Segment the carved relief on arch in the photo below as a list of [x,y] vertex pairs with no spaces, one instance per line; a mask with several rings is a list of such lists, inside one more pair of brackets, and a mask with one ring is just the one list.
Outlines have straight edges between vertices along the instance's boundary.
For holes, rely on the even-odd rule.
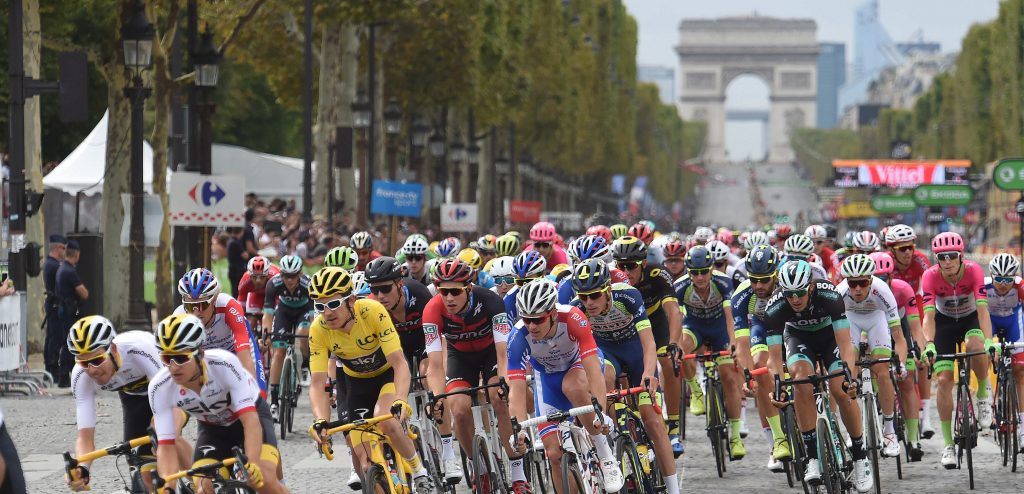
[[728,87],[732,80],[742,75],[753,75],[761,79],[771,92],[774,87],[774,67],[724,67],[722,71],[723,91]]

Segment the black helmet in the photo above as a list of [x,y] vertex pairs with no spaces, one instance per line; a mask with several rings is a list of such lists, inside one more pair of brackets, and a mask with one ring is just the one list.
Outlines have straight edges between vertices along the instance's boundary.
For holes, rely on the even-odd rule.
[[575,266],[571,281],[574,291],[583,293],[592,292],[603,288],[610,283],[611,278],[609,269],[605,263],[598,259],[589,259]]
[[627,235],[618,239],[613,242],[612,249],[612,256],[617,261],[643,261],[647,259],[647,246],[639,238]]
[[403,277],[402,267],[395,258],[385,256],[374,259],[367,264],[364,271],[364,278],[367,283],[372,283],[396,280]]
[[749,275],[758,276],[768,276],[774,274],[778,268],[777,254],[773,247],[765,245],[761,245],[756,247],[748,253],[745,262],[746,269]]
[[714,259],[707,247],[700,245],[691,248],[688,252],[685,258],[685,264],[688,269],[703,269],[713,267]]

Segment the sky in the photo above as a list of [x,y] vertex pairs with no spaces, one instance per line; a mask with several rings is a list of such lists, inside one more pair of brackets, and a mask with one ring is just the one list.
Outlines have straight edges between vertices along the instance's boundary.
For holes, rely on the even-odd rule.
[[[820,42],[841,42],[847,45],[847,64],[853,60],[854,12],[866,0],[724,0],[714,1],[670,0],[624,0],[624,4],[639,26],[637,64],[669,66],[679,72],[677,56],[673,48],[678,42],[678,25],[683,18],[712,18],[753,14],[783,18],[811,18],[817,22],[817,37]],[[961,41],[972,24],[990,21],[998,16],[998,0],[879,0],[879,13],[881,21],[895,43],[915,39],[918,32],[924,40],[940,42],[943,52],[959,52]],[[750,122],[730,122],[727,126],[726,144],[732,158],[744,158],[748,155],[756,156],[763,147],[761,124]],[[752,76],[735,80],[727,90],[727,106],[731,108],[768,108],[768,92],[764,84]]]

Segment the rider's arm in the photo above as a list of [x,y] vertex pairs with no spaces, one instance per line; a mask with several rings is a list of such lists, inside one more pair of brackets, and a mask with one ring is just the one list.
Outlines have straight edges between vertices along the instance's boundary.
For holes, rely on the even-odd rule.
[[840,356],[850,369],[856,369],[855,364],[857,356],[857,350],[853,346],[850,334],[850,327],[849,322],[844,313],[839,319],[833,319],[833,326],[836,344],[840,352]]
[[265,283],[264,301],[262,322],[262,326],[265,335],[273,331],[273,319],[277,302],[277,290],[273,282],[273,277]]
[[529,394],[526,381],[525,379],[509,379],[509,400],[508,404],[509,408],[510,416],[514,417],[519,421],[527,420],[527,401],[529,398]]
[[153,427],[155,431],[157,440],[157,469],[160,476],[165,477],[178,471],[177,450],[175,444],[178,430],[175,418],[175,409],[173,405],[176,399],[174,395],[178,387],[173,381],[168,371],[162,370],[150,383],[148,389],[148,395],[150,407],[153,413]]
[[256,367],[252,349],[253,344],[250,327],[246,318],[244,309],[238,301],[232,298],[225,307],[227,312],[225,316],[224,320],[228,325],[234,337],[234,352],[244,368],[248,371],[251,376],[258,378],[256,371]]
[[666,270],[661,270],[652,276],[652,283],[657,283],[660,288],[661,296],[661,308],[666,314],[668,324],[669,338],[669,342],[675,342],[680,341],[681,337],[682,316],[679,305],[676,293],[670,276]]
[[444,394],[445,384],[444,353],[442,352],[441,329],[443,322],[440,312],[443,308],[441,300],[435,296],[426,305],[423,315],[423,327],[426,351],[428,358],[427,383],[431,391],[436,395]]
[[506,379],[508,368],[508,361],[507,344],[508,338],[511,328],[507,315],[503,310],[499,310],[492,318],[492,324],[495,346],[498,376]]
[[242,425],[244,433],[244,451],[250,463],[256,463],[261,459],[261,455],[263,443],[263,431],[261,422],[258,414],[254,408],[240,414],[238,420]]
[[[88,376],[81,367],[77,366],[72,373],[73,393],[76,406],[76,420],[78,429],[76,441],[76,457],[95,450],[95,428],[96,424],[95,393],[96,385],[94,380]],[[92,462],[83,462],[87,466]]]
[[749,331],[746,338],[738,338],[736,335],[735,326],[730,303],[727,299],[723,308],[726,321],[727,332],[729,337],[730,346],[736,346],[736,357],[741,367],[748,370],[753,368],[749,345]]
[[397,400],[407,401],[411,378],[409,364],[406,360],[402,350],[398,333],[384,306],[379,303],[369,305],[370,309],[366,320],[377,320],[381,326],[378,330],[381,348],[393,370],[395,390]]
[[895,356],[902,361],[907,358],[908,344],[904,337],[896,298],[888,284],[876,278],[872,278],[872,292],[878,293],[880,296],[894,345]]
[[922,292],[923,311],[922,328],[926,344],[935,340],[935,315],[936,309],[935,305],[934,278],[940,275],[930,269],[921,276],[920,285]]
[[526,340],[526,330],[520,321],[513,330],[509,338],[506,355],[508,367],[509,399],[508,403],[510,415],[521,421],[527,418],[528,401],[530,397],[526,382],[527,370],[526,361],[529,357],[530,348]]
[[325,331],[321,326],[321,321],[318,317],[310,329],[309,341],[311,384],[309,391],[310,401],[314,419],[330,419],[330,405],[325,387],[328,364],[335,365],[329,361],[329,352],[325,339]]
[[593,337],[593,333],[589,326],[589,321],[579,309],[573,308],[570,314],[570,320],[567,325],[569,333],[579,346],[579,355],[590,386],[591,395],[596,398],[602,409],[605,409],[606,395],[605,379],[602,370],[596,343]]
[[980,328],[984,334],[985,340],[988,341],[992,339],[993,335],[992,325],[988,306],[987,293],[985,288],[984,277],[981,266],[971,263],[972,269],[970,270],[971,282],[975,288],[974,292]]
[[775,376],[783,376],[783,366],[785,362],[785,356],[783,344],[783,336],[785,323],[791,311],[787,302],[778,294],[769,300],[762,322],[766,330],[766,343],[769,349],[769,358],[767,366]]

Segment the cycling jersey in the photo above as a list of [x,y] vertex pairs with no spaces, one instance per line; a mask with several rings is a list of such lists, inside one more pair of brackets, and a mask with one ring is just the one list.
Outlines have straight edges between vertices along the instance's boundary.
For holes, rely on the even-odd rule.
[[[250,351],[254,362],[256,379],[262,394],[266,394],[267,386],[265,374],[260,351],[244,313],[242,306],[237,300],[225,293],[220,293],[216,299],[214,316],[208,324],[204,324],[206,339],[202,349],[222,349],[236,354],[240,351]],[[172,313],[177,314],[190,313],[185,310],[184,305],[179,305]]]
[[960,278],[953,285],[946,281],[941,274],[939,266],[935,265],[927,269],[921,279],[921,288],[923,293],[924,311],[936,311],[951,318],[957,319],[975,314],[978,304],[987,304],[983,270],[980,265],[970,260],[962,259]]
[[410,270],[407,276],[403,279],[415,281],[425,286],[428,286],[432,284],[432,281],[428,270],[425,269],[422,276],[415,276]]
[[724,316],[724,307],[731,307],[732,282],[725,274],[719,271],[713,271],[707,296],[702,298],[689,275],[685,275],[674,283],[674,289],[677,300],[685,308],[686,318],[684,325],[697,319],[707,320],[720,318]]
[[476,285],[489,289],[494,288],[495,286],[494,278],[486,272],[481,270],[478,273]]
[[[570,304],[576,295],[575,290],[572,285],[571,277],[566,277],[559,282],[558,289],[558,303],[563,304]],[[613,268],[610,271],[612,283],[628,283],[629,279],[627,275],[623,271]],[[505,306],[508,307],[507,301]]]
[[482,287],[472,285],[465,310],[458,314],[449,314],[440,295],[434,296],[426,305],[423,315],[423,328],[427,353],[442,352],[441,335],[447,341],[449,346],[457,351],[471,353],[490,349],[495,342],[506,343],[511,327],[500,296]]
[[597,347],[587,319],[583,311],[575,307],[558,304],[557,309],[557,319],[554,335],[550,338],[538,340],[532,337],[522,321],[518,321],[509,338],[508,355],[509,379],[526,379],[529,366],[541,373],[557,373],[564,372],[575,366],[579,366],[584,358],[597,353]]
[[[416,281],[405,279],[403,288],[405,304],[405,321],[397,321],[392,314],[392,321],[398,331],[401,346],[408,362],[412,366],[413,356],[422,360],[425,355],[425,346],[423,328],[423,313],[432,296],[424,285]],[[375,296],[371,294],[370,299],[375,299]]]
[[[825,372],[832,372],[840,367],[840,353],[833,333],[849,329],[842,296],[837,292],[834,285],[827,281],[817,281],[812,283],[813,290],[810,294],[808,304],[802,312],[795,312],[784,296],[784,291],[778,290],[769,301],[764,320],[767,333],[767,341],[769,345],[779,345],[785,343],[787,365],[791,368],[797,361],[803,361],[813,365],[819,361],[823,364]],[[829,327],[833,331],[825,331]]]
[[146,396],[150,379],[154,377],[163,367],[159,359],[159,352],[153,334],[141,331],[128,331],[118,334],[113,340],[109,358],[113,358],[116,370],[106,384],[99,384],[79,365],[75,366],[71,376],[72,390],[75,400],[77,425],[79,429],[94,428],[96,424],[95,395],[97,390],[108,391],[116,391],[129,395]]
[[301,274],[294,290],[289,290],[285,284],[283,276],[279,274],[275,276],[268,281],[266,286],[264,306],[263,305],[264,313],[273,314],[278,307],[285,307],[293,309],[312,310],[312,301],[309,294],[310,277],[305,274]]
[[862,335],[866,333],[869,347],[874,355],[886,356],[891,355],[892,343],[890,328],[900,324],[900,318],[896,301],[888,284],[877,277],[871,277],[872,284],[866,298],[859,302],[853,300],[847,280],[842,281],[836,289],[842,295],[851,329],[850,333],[852,345],[859,347]]
[[1019,308],[1024,297],[1024,287],[1021,286],[1021,277],[1015,277],[1013,286],[1005,295],[999,295],[990,277],[986,277],[984,280],[989,312],[992,317],[1005,317],[1013,315]]
[[742,263],[727,266],[725,274],[731,281],[733,286],[737,286],[748,278],[744,263]]
[[[625,283],[616,283],[610,286],[611,299],[607,311],[600,315],[588,315],[594,338],[599,342],[623,342],[635,338],[640,331],[651,328],[651,324],[644,306],[641,294],[636,289]],[[578,298],[571,303],[586,314],[585,306]]]
[[[262,288],[256,289],[254,284],[251,279],[251,273],[246,271],[240,280],[238,286],[238,295],[237,300],[243,304],[247,314],[257,314],[262,313],[264,305],[264,297],[267,286],[265,283]],[[269,279],[280,273],[279,269],[272,264],[269,271]]]
[[387,311],[378,301],[367,299],[359,299],[352,304],[352,316],[354,323],[348,331],[328,328],[322,316],[318,315],[311,326],[309,338],[311,372],[327,372],[329,356],[333,354],[343,365],[344,372],[352,377],[363,378],[375,377],[392,368],[386,357],[392,353],[401,350],[397,332]]
[[376,250],[372,250],[368,255],[357,254],[358,260],[356,267],[353,271],[364,271],[366,266],[369,262],[382,256],[382,254]]
[[205,350],[201,362],[201,375],[202,383],[199,394],[174,382],[168,368],[164,367],[154,376],[148,388],[149,400],[154,417],[154,426],[159,444],[173,444],[178,431],[175,422],[174,408],[180,408],[193,417],[201,424],[217,426],[230,426],[244,413],[256,411],[256,405],[260,397],[260,390],[254,378],[245,371],[237,357],[232,353],[218,349]]
[[891,279],[889,284],[896,301],[900,317],[906,317],[909,319],[919,319],[918,304],[917,296],[910,284],[902,280],[895,279]]
[[[569,264],[567,255],[564,249],[558,245],[552,244],[552,254],[549,256],[545,256],[547,269],[546,270],[548,273],[554,267],[560,264]],[[523,251],[535,250],[532,242],[523,248]]]
[[666,302],[677,302],[676,294],[672,286],[672,282],[667,271],[662,266],[655,264],[647,264],[642,267],[642,272],[639,282],[634,286],[641,294],[651,326],[657,347],[662,348],[669,343],[669,332],[667,315],[662,309],[662,304]]
[[823,268],[825,268],[826,272],[830,272],[833,268],[833,258],[834,252],[831,248],[827,247],[822,247],[821,251],[817,255],[821,262]]
[[901,270],[896,262],[894,253],[888,253],[893,259],[895,268],[892,274],[892,278],[902,280],[908,283],[913,289],[915,293],[921,292],[921,279],[923,275],[929,268],[930,264],[926,255],[919,251],[915,250],[907,269]]
[[[764,322],[765,312],[769,298],[762,299],[757,296],[748,280],[740,284],[733,293],[731,301],[731,307],[734,324],[735,337],[737,338],[749,336],[752,355],[768,350]],[[776,286],[776,291],[780,290]]]

